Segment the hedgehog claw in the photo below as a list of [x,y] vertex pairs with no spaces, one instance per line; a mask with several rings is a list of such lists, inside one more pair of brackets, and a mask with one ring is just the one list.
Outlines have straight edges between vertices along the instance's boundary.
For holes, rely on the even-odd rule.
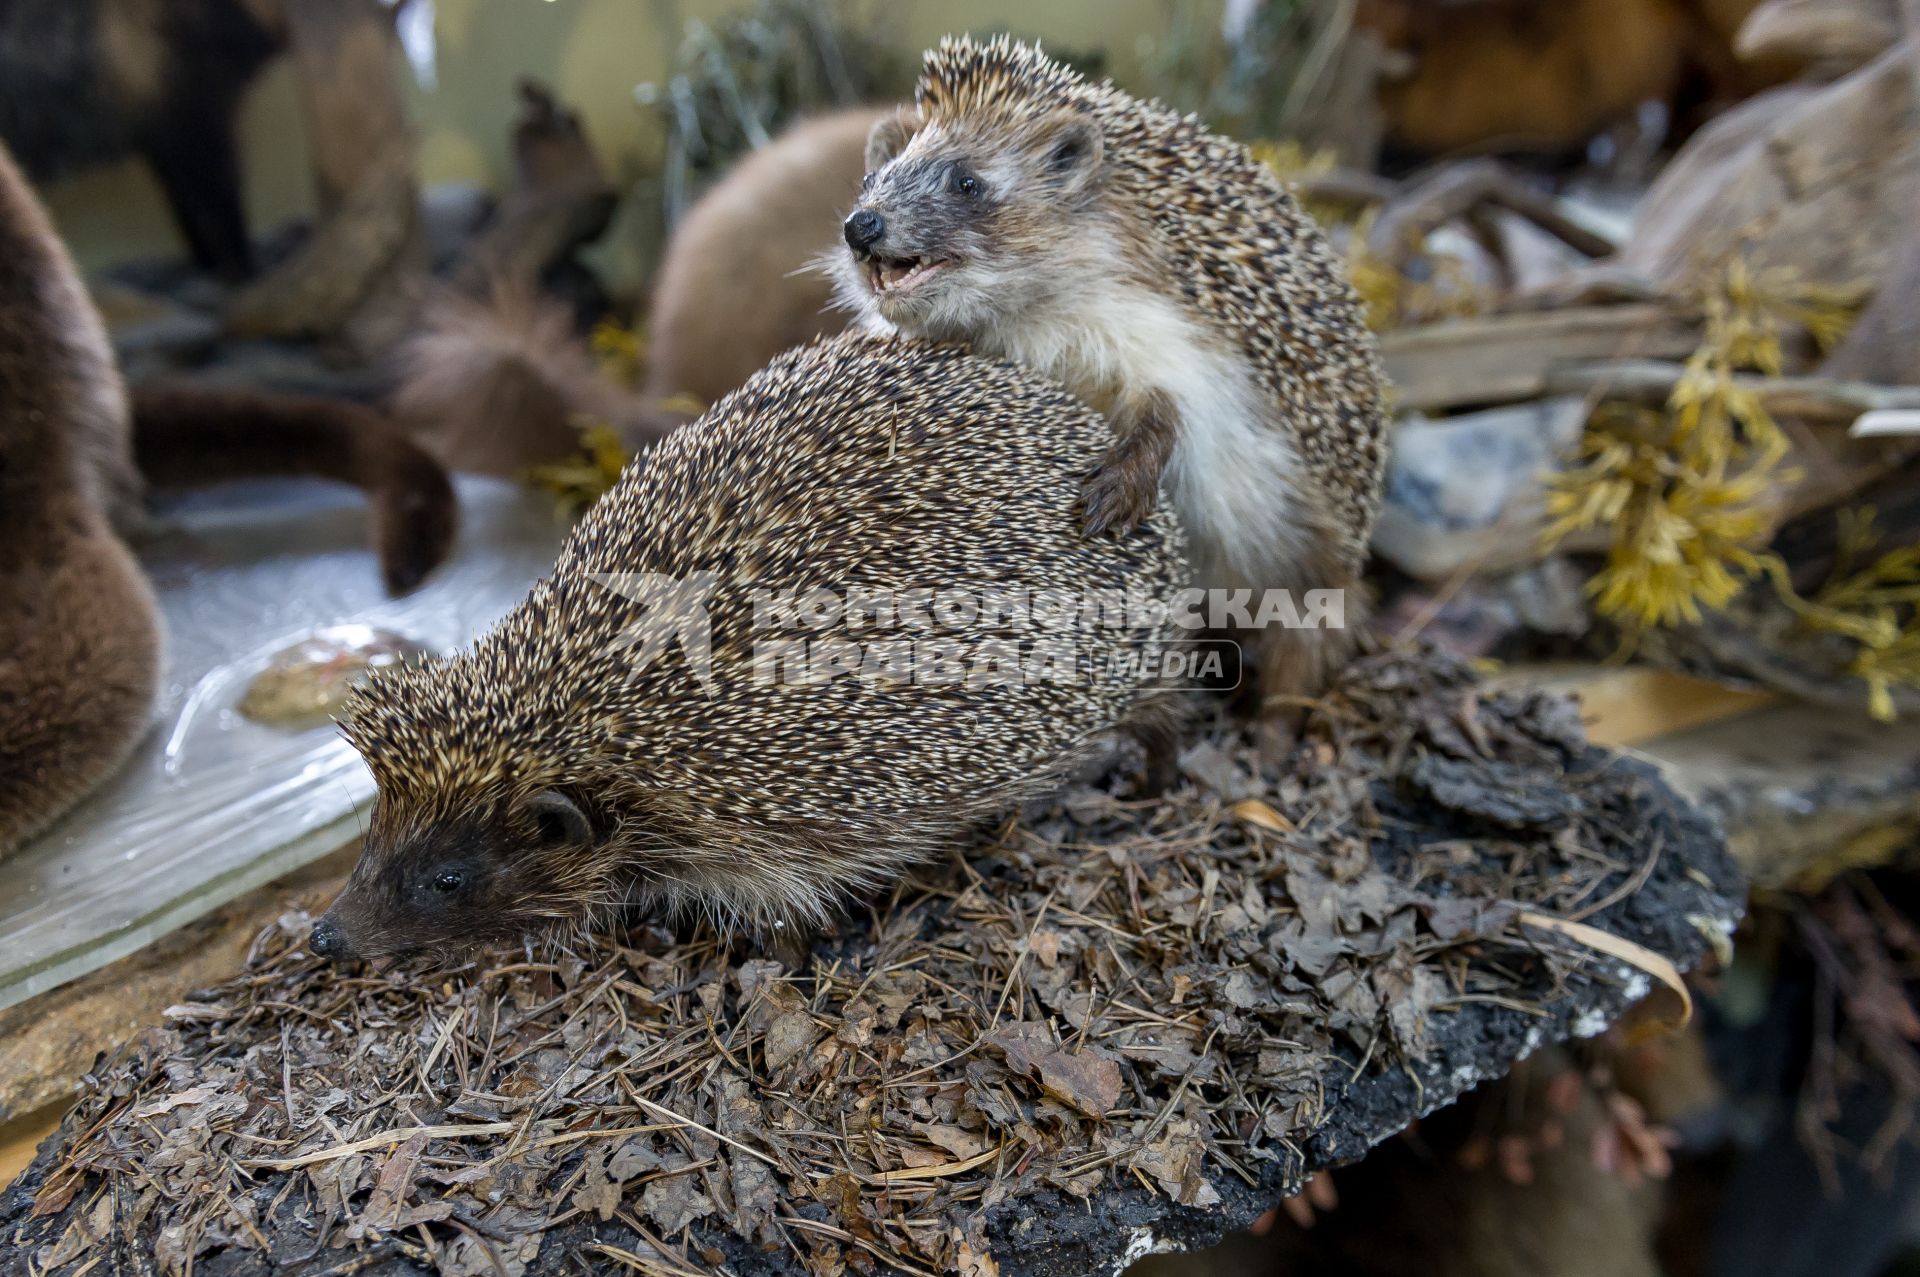
[[1088,538],[1095,538],[1109,534],[1122,535],[1143,522],[1153,511],[1158,490],[1135,483],[1123,467],[1103,466],[1089,478],[1083,491],[1083,531]]

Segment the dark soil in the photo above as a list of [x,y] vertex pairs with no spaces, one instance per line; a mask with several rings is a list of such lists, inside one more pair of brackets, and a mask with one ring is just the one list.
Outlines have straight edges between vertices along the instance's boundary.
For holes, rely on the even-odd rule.
[[[290,914],[261,936],[245,974],[198,996],[99,1064],[75,1110],[0,1204],[4,1273],[334,1274],[739,1273],[945,1272],[1086,1277],[1153,1249],[1202,1247],[1246,1225],[1315,1170],[1348,1161],[1549,1042],[1596,1033],[1652,989],[1661,957],[1689,968],[1730,930],[1743,889],[1718,833],[1644,765],[1587,747],[1571,703],[1538,695],[1492,694],[1448,657],[1392,654],[1361,663],[1315,713],[1285,767],[1268,768],[1238,731],[1219,725],[1182,755],[1183,782],[1157,799],[1130,802],[1084,787],[878,901],[791,968],[744,947],[647,928],[558,948],[479,952],[440,966],[332,967],[305,954],[306,916]],[[1576,920],[1642,947],[1633,964],[1597,953],[1528,918]]]

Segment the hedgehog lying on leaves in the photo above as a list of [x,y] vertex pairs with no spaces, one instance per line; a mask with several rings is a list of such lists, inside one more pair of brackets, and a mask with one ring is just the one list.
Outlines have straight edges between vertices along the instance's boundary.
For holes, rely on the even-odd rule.
[[[365,957],[589,925],[631,904],[707,914],[724,928],[824,922],[848,895],[872,888],[1083,765],[1116,730],[1163,738],[1182,699],[1164,673],[1179,632],[1167,610],[1188,574],[1177,520],[1156,515],[1124,538],[1084,539],[1072,514],[1082,478],[1107,440],[1099,417],[1046,378],[948,346],[848,335],[787,353],[634,465],[573,531],[551,576],[474,647],[437,664],[381,673],[349,704],[345,727],[380,787],[363,852],[347,886],[312,934],[316,953]],[[1163,604],[1110,610],[1122,595]]]
[[1185,525],[1200,585],[1227,590],[1346,589],[1349,629],[1276,630],[1258,635],[1259,679],[1266,693],[1315,692],[1349,651],[1359,575],[1380,497],[1387,423],[1377,352],[1353,290],[1324,234],[1248,149],[1154,103],[1141,102],[1002,37],[986,44],[952,37],[927,54],[913,105],[877,125],[869,138],[864,194],[843,225],[847,249],[834,260],[840,302],[862,314],[869,330],[956,341],[1044,372],[1107,413],[1114,437],[1088,481],[1081,516],[1090,535],[1133,526],[1157,506],[1162,486]]

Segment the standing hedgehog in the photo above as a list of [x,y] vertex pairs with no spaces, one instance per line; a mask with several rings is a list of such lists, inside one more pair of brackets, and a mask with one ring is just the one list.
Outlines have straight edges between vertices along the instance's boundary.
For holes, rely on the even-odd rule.
[[[1045,789],[1116,727],[1151,733],[1169,726],[1176,698],[1155,673],[1172,621],[1132,612],[1073,629],[1067,679],[1021,677],[990,659],[1012,636],[1060,650],[1039,605],[1048,590],[1110,603],[1119,591],[1167,602],[1188,574],[1177,519],[1157,515],[1123,539],[1084,539],[1071,517],[1081,478],[1105,445],[1105,424],[1052,381],[956,348],[849,334],[786,353],[631,467],[573,531],[551,576],[475,647],[441,663],[377,676],[347,709],[346,734],[370,764],[380,788],[360,862],[311,940],[319,954],[369,956],[584,924],[629,903],[661,905],[751,927],[824,920],[847,894],[873,886],[984,820]],[[779,600],[821,590],[846,602],[846,612],[794,629]],[[1022,587],[1035,599],[1024,627],[984,600]],[[805,640],[810,681],[793,679],[793,644]]]
[[[986,45],[950,37],[926,57],[914,105],[876,126],[868,141],[866,189],[842,228],[848,250],[836,262],[841,302],[866,314],[871,328],[958,341],[1048,373],[1106,412],[1115,437],[1085,487],[1083,519],[1090,535],[1132,527],[1156,507],[1162,479],[1188,533],[1200,585],[1228,589],[1354,587],[1380,497],[1386,418],[1376,349],[1328,241],[1267,169],[1237,143],[1208,133],[1200,122],[1085,79],[1004,36]],[[1264,691],[1314,690],[1344,653],[1343,630],[1265,633],[1255,643]]]

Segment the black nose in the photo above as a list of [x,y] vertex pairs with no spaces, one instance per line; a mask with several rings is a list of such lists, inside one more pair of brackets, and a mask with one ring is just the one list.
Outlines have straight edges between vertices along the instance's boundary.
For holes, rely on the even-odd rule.
[[324,917],[314,925],[309,942],[310,949],[315,955],[328,958],[344,957],[346,947],[343,934],[331,920]]
[[880,215],[870,210],[860,210],[848,217],[844,224],[843,231],[846,242],[855,252],[864,252],[881,239],[885,232],[885,221]]

